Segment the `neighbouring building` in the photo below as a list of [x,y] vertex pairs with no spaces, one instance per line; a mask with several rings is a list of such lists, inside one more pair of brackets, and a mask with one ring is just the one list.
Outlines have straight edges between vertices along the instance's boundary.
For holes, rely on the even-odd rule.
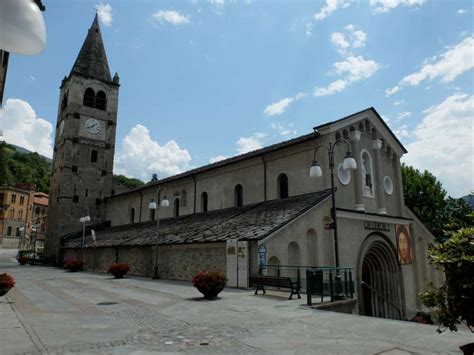
[[[157,258],[159,277],[169,279],[188,280],[197,272],[203,270],[220,270],[226,272],[231,286],[248,287],[250,276],[258,273],[261,265],[268,265],[267,272],[272,272],[270,266],[333,266],[335,262],[335,247],[333,235],[334,216],[338,221],[340,265],[352,268],[356,287],[357,313],[392,318],[406,318],[423,307],[416,295],[431,281],[438,285],[443,277],[427,262],[425,254],[429,245],[434,242],[433,236],[404,204],[400,159],[407,151],[374,108],[370,108],[316,127],[312,132],[302,136],[166,178],[127,192],[113,194],[111,182],[117,111],[118,76],[111,80],[99,27],[96,17],[70,75],[62,82],[56,136],[48,222],[47,254],[58,260],[83,257],[89,270],[106,271],[111,262],[128,262],[133,275],[152,276]],[[333,216],[330,190],[331,182],[328,153],[323,148],[314,153],[317,146],[336,143],[334,159],[335,163],[336,209]],[[150,201],[161,200],[166,194],[171,206],[159,209],[160,225],[158,237],[157,211],[149,208]],[[79,222],[85,208],[89,209],[91,221],[87,226],[85,244],[82,245],[82,226]],[[349,149],[357,162],[357,170],[345,170],[342,164]],[[309,177],[309,169],[315,159],[321,164],[322,176],[318,178]],[[95,231],[96,240],[92,238],[91,228]],[[265,250],[263,257],[258,253]]]
[[35,192],[33,201],[33,211],[32,222],[30,226],[31,244],[32,248],[40,249],[40,250],[44,247],[44,243],[46,234],[47,219],[48,209],[48,201],[49,197],[48,194],[41,192]]
[[34,192],[29,189],[2,186],[0,189],[0,247],[5,249],[10,248],[24,248],[29,244],[30,236],[30,229],[33,213],[33,208]]

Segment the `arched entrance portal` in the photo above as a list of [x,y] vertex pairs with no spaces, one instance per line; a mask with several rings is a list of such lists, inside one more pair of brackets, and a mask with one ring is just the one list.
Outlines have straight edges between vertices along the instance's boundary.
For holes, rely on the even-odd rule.
[[384,318],[399,319],[403,319],[403,312],[400,281],[400,269],[397,261],[395,249],[387,237],[381,234],[372,234],[367,237],[361,247],[359,254],[359,259],[358,278],[359,312],[364,315]]

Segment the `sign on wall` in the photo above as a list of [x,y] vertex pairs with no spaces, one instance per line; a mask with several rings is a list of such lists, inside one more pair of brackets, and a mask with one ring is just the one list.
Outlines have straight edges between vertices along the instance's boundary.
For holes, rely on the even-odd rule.
[[401,264],[412,264],[411,247],[411,238],[408,226],[404,225],[395,225],[396,237],[399,262]]
[[259,268],[260,270],[264,270],[266,267],[266,256],[267,252],[266,248],[263,244],[261,245],[260,245],[258,249],[259,259]]
[[390,231],[390,224],[388,223],[382,222],[368,221],[364,221],[364,228],[370,230],[389,231]]

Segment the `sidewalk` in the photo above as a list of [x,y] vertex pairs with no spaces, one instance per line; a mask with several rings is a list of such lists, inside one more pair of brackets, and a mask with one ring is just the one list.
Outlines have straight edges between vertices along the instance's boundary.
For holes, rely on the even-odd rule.
[[[0,297],[0,335],[1,353],[7,353],[31,351],[32,348],[36,348],[40,352],[41,347],[36,346],[32,336],[31,337],[27,330],[28,328],[19,313],[17,313],[13,302],[10,301],[7,293],[7,295]],[[29,331],[33,333],[32,330]]]

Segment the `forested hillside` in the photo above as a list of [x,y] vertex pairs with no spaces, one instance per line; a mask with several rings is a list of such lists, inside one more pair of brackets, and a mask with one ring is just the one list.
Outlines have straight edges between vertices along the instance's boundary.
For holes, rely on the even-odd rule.
[[51,169],[51,163],[37,153],[25,153],[17,151],[15,147],[10,145],[5,145],[0,148],[0,186],[14,186],[20,184],[32,184],[36,186],[39,191],[49,193],[49,181]]
[[[50,176],[52,167],[51,160],[36,153],[30,152],[23,148],[7,144],[5,145],[0,145],[0,186],[15,186],[21,184],[31,184],[36,186],[38,191],[49,193]],[[120,175],[115,178],[122,184],[130,188],[138,187],[144,184],[140,179],[130,178]]]

